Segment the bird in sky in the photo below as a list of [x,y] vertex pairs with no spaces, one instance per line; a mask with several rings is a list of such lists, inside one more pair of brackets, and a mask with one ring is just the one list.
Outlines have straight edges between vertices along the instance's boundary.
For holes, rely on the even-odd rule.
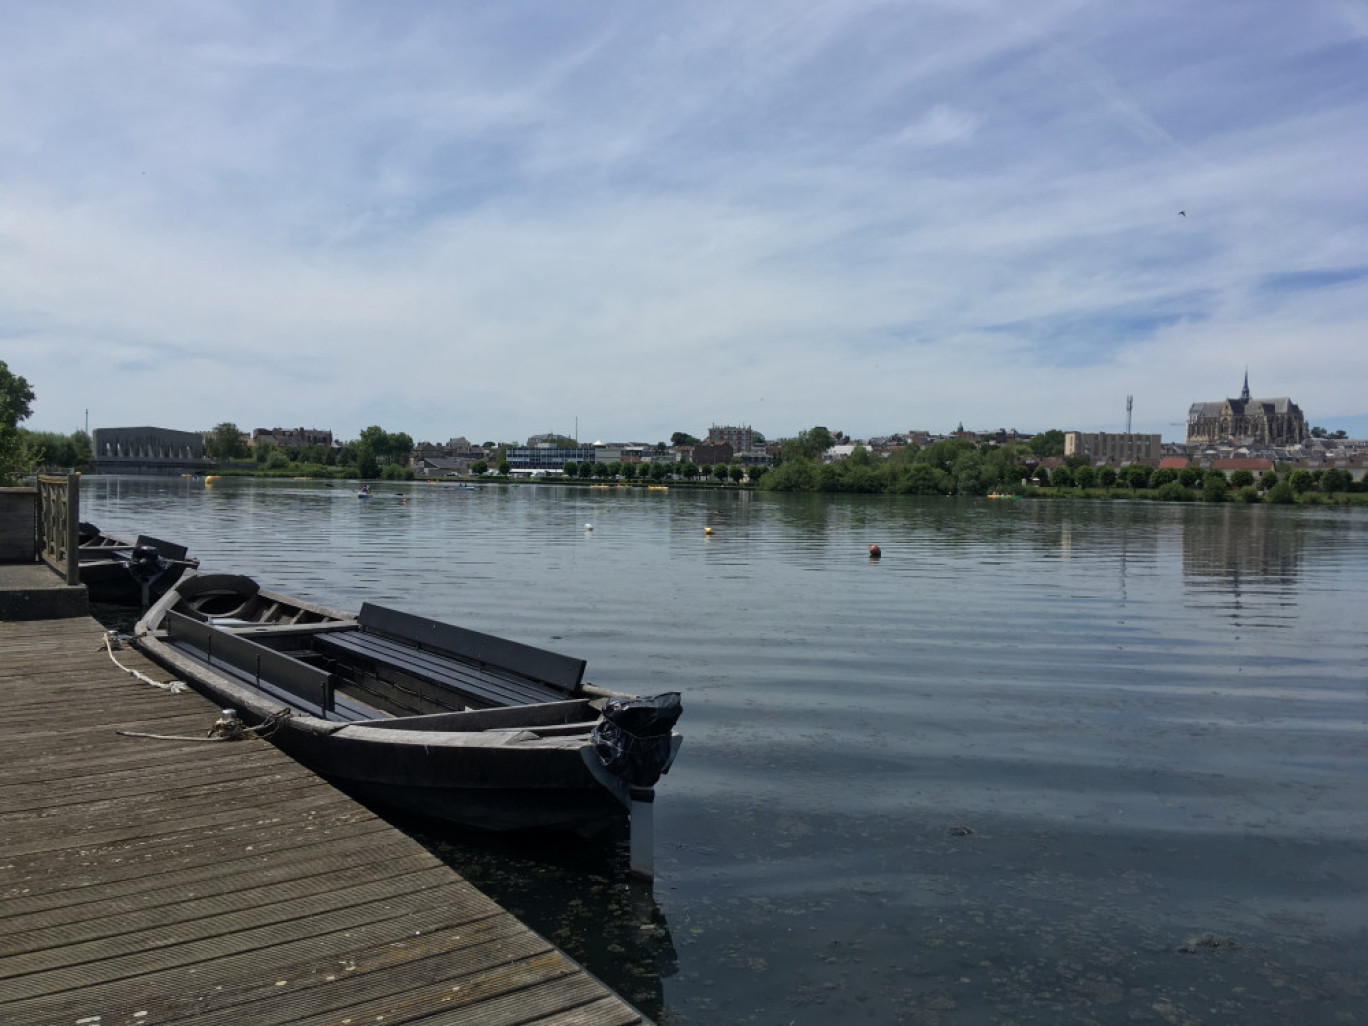
[[1178,212],[1179,216],[1186,218],[1186,212],[1185,210],[1181,210]]

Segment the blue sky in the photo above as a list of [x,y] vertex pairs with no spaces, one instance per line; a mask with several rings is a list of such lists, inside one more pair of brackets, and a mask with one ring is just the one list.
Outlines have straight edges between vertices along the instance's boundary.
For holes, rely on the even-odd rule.
[[583,440],[651,441],[740,421],[776,438],[818,423],[858,436],[924,428],[1123,430],[1128,395],[1134,395],[1134,428],[1178,439],[1189,403],[1237,394],[1246,365],[1255,395],[1291,395],[1313,423],[1368,436],[1368,1],[1103,3],[967,0],[633,3],[34,3],[0,0],[0,356],[38,392],[31,428],[52,430],[137,424],[325,427],[348,439],[373,422],[422,440],[511,440],[578,427]]

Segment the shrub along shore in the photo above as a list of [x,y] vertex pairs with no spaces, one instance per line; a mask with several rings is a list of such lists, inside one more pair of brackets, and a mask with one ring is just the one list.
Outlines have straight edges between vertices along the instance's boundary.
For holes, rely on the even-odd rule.
[[[834,493],[957,496],[1008,496],[1049,500],[1116,499],[1176,502],[1234,502],[1309,505],[1368,505],[1368,491],[1361,482],[1341,481],[1333,471],[1293,470],[1287,474],[1268,473],[1258,482],[1246,471],[1225,475],[1222,471],[1190,468],[1182,472],[1157,471],[1147,467],[1109,468],[1078,468],[1093,471],[1092,475],[1058,469],[1053,478],[1022,479],[1020,465],[1007,471],[1016,481],[992,480],[982,464],[948,470],[928,463],[898,466],[873,457],[868,464],[853,458],[833,465],[810,460],[786,463],[757,479],[671,474],[625,480],[615,476],[520,478],[503,474],[432,478],[415,477],[411,469],[398,467],[377,477],[389,481],[414,480],[451,485],[498,484],[562,485],[574,487],[613,486],[624,488],[672,487],[679,488]],[[361,481],[356,467],[291,464],[284,468],[240,467],[214,471],[222,476],[351,481]]]

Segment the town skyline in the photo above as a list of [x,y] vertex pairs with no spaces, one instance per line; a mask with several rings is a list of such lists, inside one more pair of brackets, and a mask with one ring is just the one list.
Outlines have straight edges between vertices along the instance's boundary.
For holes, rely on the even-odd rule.
[[1292,395],[1314,422],[1368,436],[1368,266],[1362,253],[1368,201],[1357,172],[1368,152],[1368,24],[1359,5],[1322,0],[1295,5],[1159,0],[1145,5],[836,3],[573,5],[517,0],[493,8],[342,3],[12,6],[0,49],[0,330],[6,360],[37,392],[30,427],[65,432],[89,424],[326,422],[345,437],[375,423],[436,439],[461,423],[498,437],[552,429],[591,438],[666,437],[681,424],[745,420],[778,437],[823,422],[859,436],[915,426],[1121,431],[1133,395],[1133,430],[1177,437],[1190,404],[1236,394],[1246,366],[1255,395]]

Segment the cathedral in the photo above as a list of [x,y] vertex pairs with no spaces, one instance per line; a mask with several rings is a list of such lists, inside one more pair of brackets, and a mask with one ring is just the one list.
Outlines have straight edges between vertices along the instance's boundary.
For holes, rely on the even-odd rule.
[[1256,444],[1268,446],[1287,446],[1299,444],[1308,437],[1308,426],[1300,408],[1287,397],[1265,398],[1250,398],[1247,370],[1241,396],[1220,401],[1194,403],[1189,410],[1186,440],[1188,444]]

